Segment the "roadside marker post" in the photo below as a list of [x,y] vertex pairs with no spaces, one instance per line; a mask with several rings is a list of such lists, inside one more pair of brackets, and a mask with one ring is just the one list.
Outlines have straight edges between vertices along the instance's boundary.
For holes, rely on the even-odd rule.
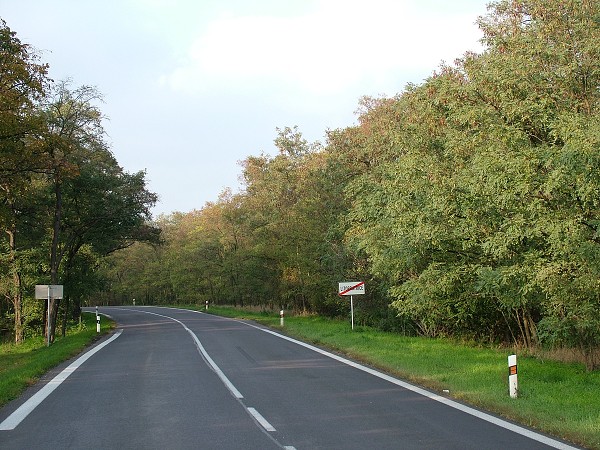
[[98,306],[96,306],[96,315],[97,333],[100,333],[100,316],[98,310]]
[[209,303],[207,299],[205,302],[205,310],[208,310],[209,308]]
[[283,327],[284,325],[284,311],[282,308],[280,311],[280,326]]
[[511,398],[518,398],[518,390],[517,367],[517,358],[515,354],[508,356],[509,378],[509,393]]
[[353,281],[351,282],[340,282],[338,288],[338,296],[350,296],[351,314],[351,327],[354,331],[354,320],[353,297],[354,295],[358,295],[365,294],[365,282],[360,282]]

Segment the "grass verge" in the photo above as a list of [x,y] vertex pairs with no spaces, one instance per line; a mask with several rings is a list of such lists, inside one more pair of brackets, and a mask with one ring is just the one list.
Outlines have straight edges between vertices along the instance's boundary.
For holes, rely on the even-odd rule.
[[[71,328],[64,337],[58,336],[53,344],[48,347],[43,337],[28,338],[22,345],[8,344],[0,344],[0,406],[1,406],[16,398],[29,386],[35,383],[45,373],[62,362],[78,354],[98,337],[96,330],[96,318],[94,313],[84,313],[82,319],[82,325]],[[106,333],[114,326],[113,322],[104,317],[101,321],[101,334]]]
[[555,362],[525,355],[518,355],[519,384],[519,398],[511,399],[508,394],[508,376],[507,357],[511,352],[505,349],[494,349],[471,346],[444,339],[433,339],[403,336],[379,331],[366,327],[357,327],[352,331],[349,323],[320,317],[286,317],[284,328],[280,327],[279,317],[275,314],[249,312],[231,308],[212,307],[208,312],[229,317],[254,320],[274,328],[279,328],[285,333],[333,350],[435,391],[448,390],[451,397],[497,414],[544,432],[589,448],[600,449],[600,372],[587,372],[582,364]]

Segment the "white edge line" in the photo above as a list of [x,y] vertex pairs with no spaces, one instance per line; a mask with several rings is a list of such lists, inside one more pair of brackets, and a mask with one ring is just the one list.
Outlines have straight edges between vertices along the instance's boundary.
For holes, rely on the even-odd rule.
[[238,321],[242,323],[314,351],[345,364],[363,371],[372,375],[446,405],[483,420],[552,447],[563,450],[577,450],[577,448],[527,429],[486,413],[462,404],[385,374],[314,346],[268,329],[257,326],[243,321]]
[[247,407],[248,412],[252,415],[263,428],[267,431],[272,432],[276,431],[276,430],[254,407]]
[[77,369],[86,361],[97,352],[120,336],[123,330],[118,330],[114,335],[107,340],[93,348],[81,356],[67,367],[50,381],[35,394],[31,397],[17,409],[0,424],[0,431],[6,431],[14,429],[46,398],[64,381]]

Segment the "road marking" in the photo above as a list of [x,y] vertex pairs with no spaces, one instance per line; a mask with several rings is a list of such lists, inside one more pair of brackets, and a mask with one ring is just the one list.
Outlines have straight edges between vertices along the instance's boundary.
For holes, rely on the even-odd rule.
[[120,336],[123,330],[118,330],[112,337],[95,347],[91,349],[76,360],[56,376],[35,394],[31,397],[9,416],[0,424],[0,430],[4,431],[13,430],[46,398],[64,381],[77,369],[86,361],[97,352]]
[[267,431],[272,432],[276,431],[276,430],[254,407],[247,407],[248,412],[252,415],[263,428]]
[[557,449],[566,450],[577,450],[577,448],[514,424],[457,402],[380,372],[309,344],[278,333],[274,331],[264,328],[242,321],[237,321],[239,322],[299,345],[345,364],[363,371],[372,375],[409,390],[483,420]]
[[240,392],[231,382],[214,361],[207,352],[194,332],[189,329],[184,323],[179,320],[172,317],[147,311],[128,309],[122,309],[129,311],[140,312],[166,318],[174,321],[180,324],[192,337],[200,353],[208,364],[230,391],[237,399],[243,399],[243,396]]
[[214,361],[209,355],[195,334],[188,328],[182,324],[194,340],[197,346],[199,351],[211,367],[231,392],[237,399],[243,399],[243,396],[240,392],[231,382]]
[[[475,409],[411,384],[403,381],[355,362],[306,343],[281,334],[266,328],[263,328],[245,321],[225,318],[218,316],[211,316],[214,318],[219,318],[225,320],[232,320],[257,329],[306,348],[347,365],[365,372],[396,385],[463,412],[503,428],[537,441],[554,448],[564,450],[577,450],[577,448],[509,422],[484,412]],[[145,311],[135,310],[132,311],[149,313],[171,319],[180,323],[193,336],[202,352],[203,356],[208,357],[206,361],[212,361],[199,342],[194,334],[181,322],[176,319],[158,314]],[[171,308],[173,309],[205,315],[206,313],[199,311],[188,310],[177,308]],[[228,379],[223,374],[224,380],[235,389]],[[222,373],[215,364],[219,372]]]
[[[217,365],[207,352],[194,332],[187,327],[183,322],[173,317],[152,312],[135,309],[129,309],[121,308],[124,310],[149,314],[169,319],[180,324],[192,337],[201,355],[204,359],[239,402],[263,429],[265,434],[279,446],[286,450],[296,450],[295,446],[282,446],[273,436],[268,433],[277,431],[255,408],[245,406],[243,400],[243,395],[235,387]],[[176,310],[201,314],[206,314],[198,311],[187,310],[176,308],[171,308]],[[218,316],[211,316],[214,317],[224,319]]]

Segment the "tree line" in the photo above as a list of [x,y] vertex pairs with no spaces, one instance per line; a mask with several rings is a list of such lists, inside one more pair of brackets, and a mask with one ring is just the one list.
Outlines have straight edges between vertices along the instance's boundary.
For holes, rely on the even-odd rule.
[[[28,96],[15,95],[23,109],[9,118],[2,111],[2,224],[9,237],[3,244],[2,286],[11,302],[3,304],[3,319],[15,312],[15,286],[24,286],[43,273],[50,282],[54,275],[71,269],[74,286],[93,274],[101,301],[116,303],[212,303],[287,309],[336,317],[348,315],[348,302],[336,295],[338,281],[365,280],[367,293],[356,302],[356,321],[400,332],[471,339],[484,343],[512,343],[528,347],[566,347],[579,351],[589,369],[597,369],[600,343],[600,101],[600,5],[594,1],[499,0],[478,21],[485,50],[464,55],[451,64],[443,64],[422,83],[409,85],[395,97],[361,98],[356,125],[328,131],[324,144],[307,142],[297,127],[277,129],[275,155],[248,156],[241,164],[242,191],[227,190],[197,211],[160,216],[151,227],[143,220],[154,197],[143,188],[143,174],[130,175],[117,171],[114,187],[94,196],[108,175],[94,172],[98,166],[92,156],[107,155],[103,145],[91,145],[95,121],[67,146],[53,117],[65,108],[44,108],[43,68],[27,58]],[[82,211],[102,211],[104,194],[120,198],[125,212],[133,205],[141,206],[131,221],[117,220],[109,230],[96,229],[75,240],[83,226]],[[147,245],[132,241],[154,238],[159,229],[163,243]],[[10,243],[11,229],[19,232],[21,248]],[[45,123],[44,133],[29,131],[34,123]],[[76,242],[72,265],[66,263]],[[132,227],[119,234],[124,223]],[[123,180],[137,179],[132,187]]]
[[489,5],[487,13],[478,20],[484,46],[482,53],[466,53],[452,64],[443,64],[421,84],[408,85],[400,94],[389,98],[362,98],[355,126],[328,131],[325,144],[307,142],[296,127],[276,130],[277,155],[249,156],[242,164],[243,189],[237,194],[227,190],[217,200],[196,211],[163,216],[157,222],[166,243],[162,246],[136,245],[114,255],[106,269],[112,283],[109,301],[161,303],[205,302],[283,308],[333,316],[349,314],[347,302],[335,295],[338,281],[366,280],[367,292],[357,303],[359,321],[384,328],[429,336],[449,336],[533,347],[541,345],[574,348],[582,354],[589,369],[597,368],[600,339],[600,102],[600,5],[594,1],[504,0]]
[[[98,105],[103,98],[96,88],[88,86],[73,87],[70,80],[55,82],[48,77],[48,65],[41,62],[36,52],[27,44],[22,43],[4,20],[0,19],[0,229],[0,338],[11,336],[16,343],[47,330],[51,342],[54,338],[59,324],[63,335],[70,320],[78,317],[82,300],[98,291],[103,282],[99,269],[105,256],[138,241],[158,242],[160,230],[150,225],[150,208],[156,203],[156,195],[147,190],[144,172],[128,173],[119,166],[108,146],[102,124],[104,117]],[[45,301],[34,299],[35,284],[64,285],[64,298],[51,300],[49,315]]]

